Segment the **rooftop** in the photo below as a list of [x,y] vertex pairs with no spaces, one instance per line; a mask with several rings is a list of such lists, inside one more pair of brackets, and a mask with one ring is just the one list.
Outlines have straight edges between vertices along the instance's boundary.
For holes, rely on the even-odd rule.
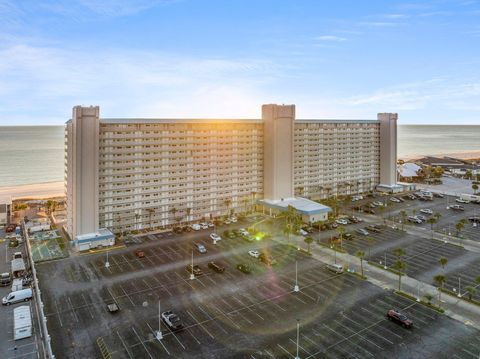
[[286,211],[288,206],[292,206],[299,212],[303,214],[310,215],[322,213],[326,213],[331,212],[331,208],[314,201],[305,198],[297,197],[292,197],[279,200],[267,200],[269,199],[260,200],[259,202],[273,208],[276,208],[283,211]]

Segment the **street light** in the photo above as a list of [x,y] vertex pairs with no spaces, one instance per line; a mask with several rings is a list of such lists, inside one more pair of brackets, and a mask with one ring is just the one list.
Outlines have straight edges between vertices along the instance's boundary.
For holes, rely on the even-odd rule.
[[160,301],[159,299],[158,306],[158,312],[159,310],[158,317],[158,331],[155,332],[156,339],[160,341],[161,340],[163,339],[163,335],[161,329],[161,308]]
[[387,269],[387,252],[385,252],[385,258],[384,265],[384,269]]
[[458,282],[458,292],[457,297],[461,298],[462,294],[461,296],[461,278],[459,275]]
[[194,272],[193,261],[193,250],[192,248],[191,259],[191,267],[190,280],[194,280],[195,278]]
[[296,270],[295,275],[296,273],[295,282],[294,291],[295,293],[299,292],[298,279],[298,271],[297,260],[295,263],[295,268]]
[[300,359],[299,354],[299,321],[297,318],[297,332],[296,349],[296,355],[295,359]]
[[106,268],[108,269],[110,265],[109,262],[108,256],[109,252],[107,248],[106,254],[106,258],[105,267]]

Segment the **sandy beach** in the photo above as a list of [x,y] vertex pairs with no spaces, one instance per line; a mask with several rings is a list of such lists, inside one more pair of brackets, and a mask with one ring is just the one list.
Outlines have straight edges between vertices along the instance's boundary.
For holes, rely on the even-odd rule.
[[401,159],[405,161],[411,161],[422,158],[423,157],[429,156],[434,157],[451,157],[464,160],[479,159],[480,159],[480,151],[461,151],[457,152],[437,154],[426,154],[406,155],[404,156],[398,155],[398,159]]
[[34,184],[16,186],[8,187],[0,187],[0,197],[4,198],[7,197],[11,197],[12,200],[19,199],[40,199],[64,196],[64,184],[63,180],[58,182],[53,182]]

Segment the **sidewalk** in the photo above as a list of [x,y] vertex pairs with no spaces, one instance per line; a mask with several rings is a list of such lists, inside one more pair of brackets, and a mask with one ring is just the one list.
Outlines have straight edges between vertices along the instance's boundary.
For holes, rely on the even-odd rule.
[[[445,310],[445,315],[474,327],[480,330],[480,307],[449,295],[445,293],[441,293],[441,308]],[[364,269],[364,274],[369,282],[385,289],[394,290],[398,290],[398,275],[371,265],[364,261],[363,265]],[[417,280],[414,278],[404,275],[402,278],[402,291],[409,294],[414,297],[422,299],[424,295],[430,294],[434,297],[432,304],[439,306],[438,299],[438,292],[437,287]],[[335,253],[329,249],[312,243],[311,248],[312,257],[324,263],[333,263]],[[336,252],[337,263],[341,263],[346,267],[353,269],[360,274],[360,259],[354,256],[344,253]],[[303,241],[303,237],[292,236],[291,243],[301,248],[306,249],[306,245]],[[274,240],[284,244],[288,243],[286,238],[275,237]]]

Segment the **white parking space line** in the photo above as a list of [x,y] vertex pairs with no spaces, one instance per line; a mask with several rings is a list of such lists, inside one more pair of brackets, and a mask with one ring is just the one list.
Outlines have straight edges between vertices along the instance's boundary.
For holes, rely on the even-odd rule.
[[337,320],[334,320],[338,325],[346,329],[348,331],[346,332],[351,332],[357,334],[358,337],[367,342],[373,345],[378,348],[378,349],[383,350],[384,348],[375,343],[364,336],[360,334],[355,330],[345,325],[341,322]]
[[172,296],[172,294],[168,289],[168,287],[159,282],[159,281],[155,276],[151,276],[151,278],[153,278],[156,282],[157,284],[157,288],[160,288],[166,291],[169,295],[170,296]]
[[124,263],[125,262],[129,265],[132,270],[136,270],[135,269],[128,259],[122,254],[122,258],[124,259]]
[[212,318],[200,305],[197,305],[197,308],[210,320],[226,334],[230,334],[214,319],[216,318]]
[[[395,343],[388,339],[383,335],[379,334],[372,330],[368,330],[368,332],[381,339],[388,342],[388,343],[393,345]],[[362,327],[362,324],[354,320],[350,317],[346,315],[343,315],[343,318],[359,326],[360,327]]]
[[67,301],[70,307],[71,311],[72,311],[77,323],[79,322],[79,320],[74,308],[71,301],[69,296],[67,296]]
[[229,315],[222,311],[222,310],[212,303],[208,304],[216,310],[223,316],[229,320],[238,330],[240,330],[240,326],[234,321],[232,319]]
[[[299,344],[298,343],[298,347],[301,349],[310,356],[312,355],[311,353],[307,351],[304,347]],[[295,345],[297,345],[297,344],[296,340],[294,340],[291,338],[288,339]]]
[[63,327],[63,322],[62,324],[61,316],[59,310],[58,302],[54,298],[55,307],[57,310],[58,311],[54,312],[58,317],[59,318],[60,326]]
[[[252,300],[247,297],[242,293],[240,293],[241,296],[247,299],[250,303],[251,304],[248,304],[247,308],[253,313],[261,319],[264,320],[264,318],[259,314],[255,311],[251,309],[251,306],[256,306],[256,303]],[[236,300],[240,302],[241,301],[235,298]]]
[[133,326],[131,328],[132,330],[135,334],[142,345],[147,353],[149,355],[150,359],[154,359],[153,357],[146,346],[145,345],[144,341],[142,340]]
[[[251,306],[246,306],[238,299],[232,296],[231,298],[236,301],[244,308],[246,308],[253,313],[256,314],[250,307]],[[241,315],[249,324],[253,325],[253,322],[246,317],[242,312],[241,310],[237,310],[236,313],[242,314]]]
[[186,310],[186,311],[199,326],[202,327],[207,334],[213,339],[215,339],[215,338],[206,328],[202,323],[203,322],[199,322],[190,312],[191,311]]
[[130,352],[130,351],[123,339],[120,335],[118,331],[116,331],[116,333],[118,337],[122,343],[122,344],[130,359],[134,359],[131,353]]
[[90,315],[93,320],[94,318],[94,316],[90,308],[90,303],[87,302],[83,293],[81,293],[81,296],[85,304],[83,305],[87,308]]
[[[169,355],[170,357],[170,352],[168,350],[165,345],[164,345],[162,340],[159,340],[159,342],[166,352],[168,356]],[[147,322],[146,323],[148,327],[149,327],[155,337],[155,332]]]
[[129,300],[134,307],[135,305],[135,304],[127,293],[124,289],[121,284],[118,284],[118,285],[123,292],[124,294]]
[[286,353],[293,358],[295,358],[295,355],[294,355],[287,350],[281,345],[277,343],[278,348],[279,347]]

